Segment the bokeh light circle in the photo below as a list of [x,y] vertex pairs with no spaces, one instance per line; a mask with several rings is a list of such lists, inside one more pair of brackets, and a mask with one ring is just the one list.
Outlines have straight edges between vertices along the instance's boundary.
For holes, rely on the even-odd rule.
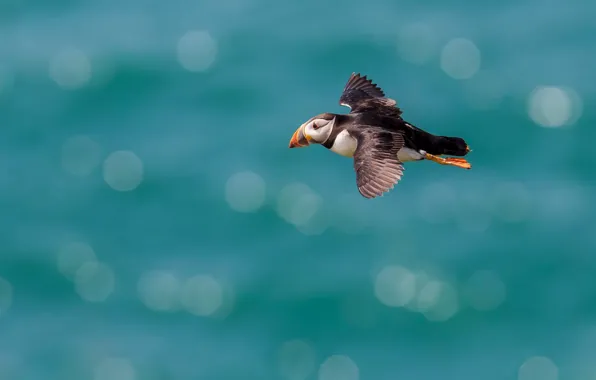
[[456,38],[449,41],[442,49],[440,63],[442,69],[446,74],[455,79],[462,80],[471,78],[477,73],[480,68],[481,62],[481,55],[480,51],[472,41],[464,38]]

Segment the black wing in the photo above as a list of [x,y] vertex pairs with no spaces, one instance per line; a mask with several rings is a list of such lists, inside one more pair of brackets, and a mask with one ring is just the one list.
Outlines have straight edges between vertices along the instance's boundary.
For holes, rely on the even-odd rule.
[[365,128],[359,128],[354,133],[358,141],[357,148],[354,154],[354,168],[356,172],[357,185],[360,193],[366,198],[373,198],[381,195],[390,190],[398,183],[402,176],[404,169],[401,162],[397,159],[397,153],[404,145],[404,136],[398,131],[389,131],[367,125]]
[[358,73],[352,73],[344,89],[339,101],[340,105],[349,107],[352,112],[359,112],[368,109],[383,107],[392,107],[396,105],[396,101],[386,97],[382,89],[365,76],[362,76]]

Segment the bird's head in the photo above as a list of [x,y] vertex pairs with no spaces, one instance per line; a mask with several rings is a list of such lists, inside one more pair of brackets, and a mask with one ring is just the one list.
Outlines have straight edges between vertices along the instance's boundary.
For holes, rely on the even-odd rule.
[[336,115],[329,113],[322,113],[310,119],[301,125],[294,133],[289,144],[289,148],[304,147],[313,144],[323,144],[330,136],[336,121]]

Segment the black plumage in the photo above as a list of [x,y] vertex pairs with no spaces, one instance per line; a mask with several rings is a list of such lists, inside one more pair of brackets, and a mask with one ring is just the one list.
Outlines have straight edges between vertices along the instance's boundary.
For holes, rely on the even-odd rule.
[[[350,77],[339,100],[339,104],[351,108],[350,113],[345,115],[325,113],[314,117],[304,124],[313,123],[317,120],[334,121],[333,128],[325,140],[317,142],[329,149],[338,151],[338,146],[346,142],[337,143],[338,137],[345,131],[357,142],[353,153],[354,165],[359,192],[366,198],[376,197],[393,188],[402,178],[404,169],[402,160],[413,161],[427,159],[446,165],[452,165],[467,169],[471,167],[464,158],[441,158],[440,155],[447,155],[463,157],[470,151],[464,140],[458,137],[438,136],[427,132],[402,119],[402,112],[394,99],[386,97],[382,89],[365,76],[353,72]],[[345,152],[345,147],[340,149]]]
[[394,187],[402,177],[404,169],[402,163],[398,160],[397,155],[399,151],[404,145],[403,135],[390,131],[385,131],[375,128],[364,128],[355,134],[358,143],[357,148],[354,154],[354,168],[356,172],[358,190],[365,198],[371,198],[380,195]]
[[[457,137],[437,136],[416,127],[402,118],[402,110],[396,106],[396,101],[390,98],[386,98],[383,91],[367,77],[354,73],[348,81],[340,98],[339,104],[351,108],[351,113],[340,119],[343,125],[350,124],[354,126],[366,126],[366,128],[377,128],[389,131],[396,131],[403,135],[405,147],[416,150],[423,150],[434,155],[445,155],[464,156],[468,153],[467,145],[463,139]],[[357,130],[357,128],[350,128],[350,130]]]

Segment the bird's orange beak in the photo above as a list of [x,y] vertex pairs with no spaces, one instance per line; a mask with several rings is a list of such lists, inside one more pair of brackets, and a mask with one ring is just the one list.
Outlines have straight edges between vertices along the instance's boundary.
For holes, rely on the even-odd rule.
[[308,139],[305,135],[303,131],[303,126],[300,126],[294,133],[291,139],[289,144],[289,148],[293,148],[302,147],[308,146],[310,143]]

